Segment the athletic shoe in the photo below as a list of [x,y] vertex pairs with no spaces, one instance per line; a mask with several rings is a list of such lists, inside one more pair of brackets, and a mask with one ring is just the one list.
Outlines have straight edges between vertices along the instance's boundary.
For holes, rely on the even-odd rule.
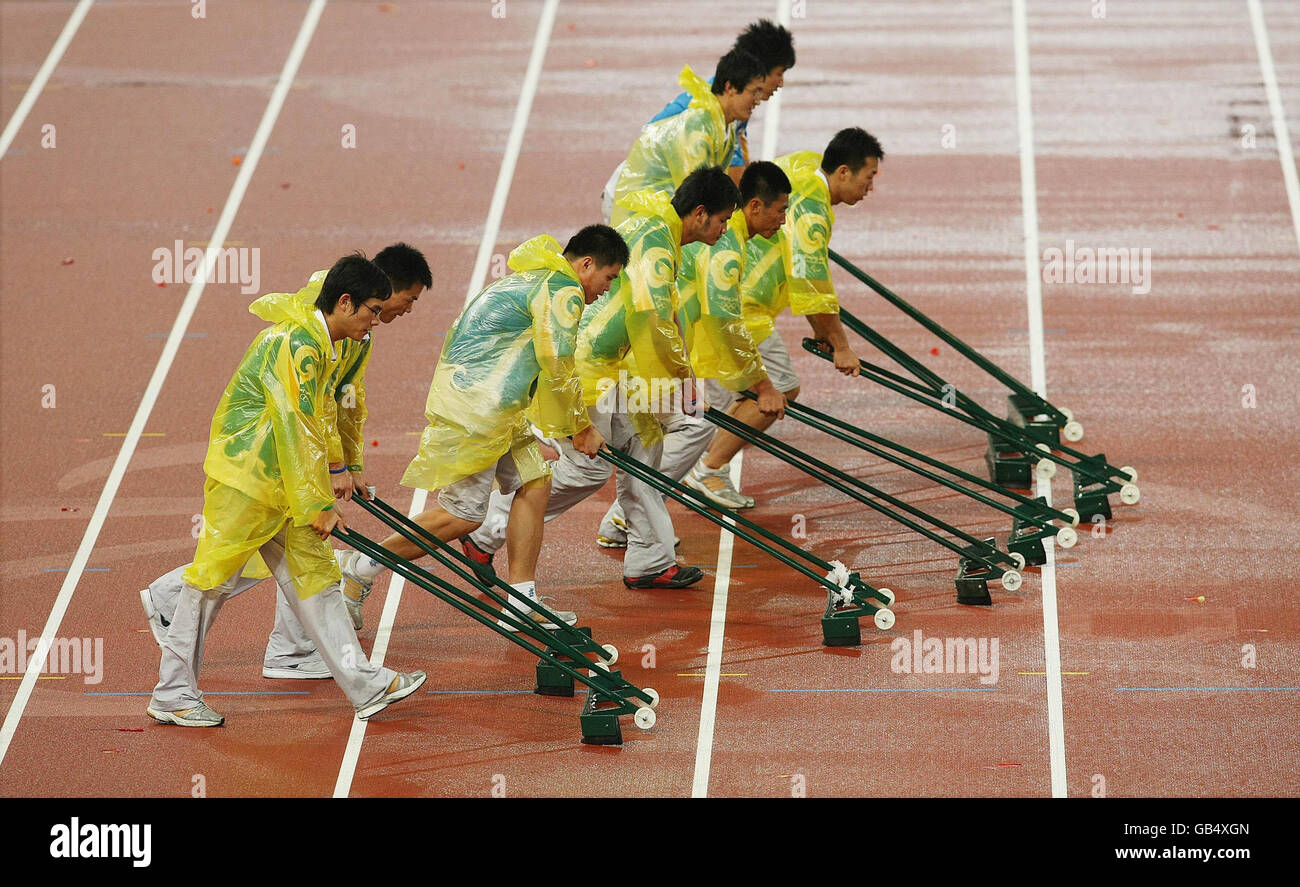
[[494,554],[484,551],[473,542],[470,536],[464,536],[459,538],[463,553],[472,563],[473,569],[480,579],[489,584],[497,577],[493,564]]
[[224,717],[201,702],[197,707],[191,709],[174,711],[159,711],[147,706],[146,713],[152,718],[161,723],[187,727],[216,727],[224,724]]
[[354,571],[355,559],[361,556],[359,552],[337,549],[333,552],[343,577],[343,598],[355,630],[359,630],[363,627],[362,605],[371,592],[373,584],[373,577],[369,578],[359,575]]
[[[544,597],[539,600],[554,615],[568,626],[573,626],[577,620],[577,613],[570,611],[557,610],[548,603],[552,598]],[[556,630],[560,627],[540,612],[534,609],[528,615],[541,628],[549,630]],[[519,629],[512,623],[508,623],[503,619],[498,619],[498,626],[508,631],[515,632]],[[503,614],[508,614],[513,618],[518,618],[514,612],[507,610],[502,610]],[[512,600],[516,607],[522,609],[521,602]]]
[[669,589],[684,588],[694,584],[702,579],[704,574],[698,567],[674,565],[653,576],[634,577],[624,577],[623,582],[628,588],[641,589]]
[[[600,547],[612,549],[627,549],[627,525],[625,519],[613,515],[610,520],[621,532],[613,537],[608,537],[602,534],[598,534],[597,543]],[[675,537],[674,548],[679,547],[681,542],[680,537]]]
[[161,647],[168,633],[169,622],[164,619],[156,608],[152,600],[150,588],[140,589],[140,597],[146,616],[148,624],[157,644]]
[[409,673],[398,673],[396,689],[384,693],[378,699],[356,709],[357,718],[367,720],[380,712],[390,705],[407,697],[419,689],[427,679],[426,673],[422,669]]
[[333,677],[328,667],[318,652],[314,652],[308,656],[290,665],[264,665],[262,672],[263,678],[276,679],[329,679]]
[[722,507],[736,510],[754,507],[755,499],[744,495],[735,489],[732,483],[729,468],[714,470],[697,463],[682,481],[684,485],[702,494],[713,503]]

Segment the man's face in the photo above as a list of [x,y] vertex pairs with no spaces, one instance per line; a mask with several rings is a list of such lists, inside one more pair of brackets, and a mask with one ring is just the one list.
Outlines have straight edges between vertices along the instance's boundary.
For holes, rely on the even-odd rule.
[[871,156],[856,174],[850,173],[847,166],[842,166],[834,173],[839,177],[841,202],[851,206],[859,202],[874,189],[874,180],[879,168],[879,159]]
[[728,82],[719,98],[727,117],[734,120],[748,120],[756,106],[766,97],[765,88],[766,78],[757,78],[752,81],[742,90],[737,90]]
[[763,82],[763,102],[771,98],[783,85],[783,79],[786,68],[778,66],[772,69]]
[[345,336],[359,342],[380,323],[385,304],[384,300],[373,297],[358,302],[349,294],[344,293],[340,298],[335,313],[342,326]]
[[383,307],[380,317],[380,322],[387,324],[399,317],[409,313],[424,290],[424,286],[417,282],[406,289],[394,292],[388,299],[383,302]]
[[784,224],[787,210],[789,205],[789,194],[783,194],[769,204],[764,205],[761,199],[756,197],[750,200],[745,209],[746,220],[751,236],[756,235],[771,239]]
[[708,214],[705,206],[699,206],[691,215],[696,228],[695,239],[711,246],[715,244],[725,231],[728,222],[735,208],[728,208],[718,213]]
[[612,283],[619,275],[623,266],[617,262],[599,267],[593,257],[584,257],[575,264],[578,277],[584,291],[585,303],[591,304],[606,292]]

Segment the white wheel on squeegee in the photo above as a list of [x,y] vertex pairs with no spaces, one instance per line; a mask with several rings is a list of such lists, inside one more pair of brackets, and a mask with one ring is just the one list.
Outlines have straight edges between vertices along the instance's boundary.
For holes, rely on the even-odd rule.
[[1121,472],[1129,477],[1129,481],[1135,484],[1138,479],[1138,474],[1136,469],[1130,466],[1124,466],[1120,468]]
[[610,657],[606,660],[609,665],[617,663],[619,656],[619,651],[613,644],[602,644],[602,649],[608,653]]
[[1063,407],[1058,407],[1057,409],[1066,419],[1067,423],[1073,420],[1074,416],[1073,412],[1069,408]]
[[1048,459],[1041,459],[1036,465],[1035,471],[1038,477],[1045,480],[1051,480],[1055,476],[1057,468],[1056,463]]
[[1080,516],[1078,511],[1073,508],[1064,508],[1061,512],[1071,517],[1071,527],[1077,527],[1080,521]]
[[1119,495],[1122,503],[1126,505],[1136,505],[1140,500],[1140,491],[1137,485],[1132,483],[1122,485]]
[[895,622],[895,615],[892,610],[885,608],[881,608],[875,612],[873,619],[877,628],[881,630],[887,630],[893,626]]
[[598,658],[593,660],[590,667],[594,670],[610,671],[610,667],[609,663],[602,659]]
[[1016,569],[1021,570],[1025,567],[1026,561],[1024,555],[1018,552],[1011,552],[1010,555],[1016,563]]
[[1076,421],[1071,420],[1062,428],[1062,433],[1066,440],[1070,442],[1077,442],[1083,439],[1084,431],[1082,424]]
[[647,706],[642,706],[635,711],[634,722],[637,727],[642,730],[648,730],[653,727],[656,721],[656,715],[655,710]]
[[895,594],[889,588],[880,588],[876,590],[880,598],[878,599],[883,599],[886,603],[891,605],[895,602],[896,598]]
[[1055,537],[1057,544],[1064,549],[1072,548],[1077,542],[1077,532],[1071,527],[1062,527],[1058,529]]
[[652,688],[647,687],[642,690],[652,698],[648,705],[649,708],[653,709],[657,708],[660,697],[656,690]]
[[1007,591],[1014,592],[1021,586],[1023,579],[1020,573],[1014,570],[1008,570],[1003,573],[1000,580],[1003,588]]

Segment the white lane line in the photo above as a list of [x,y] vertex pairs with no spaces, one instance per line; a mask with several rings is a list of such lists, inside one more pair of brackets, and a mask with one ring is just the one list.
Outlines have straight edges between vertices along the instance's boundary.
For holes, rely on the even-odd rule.
[[473,299],[483,285],[495,247],[499,229],[516,166],[547,48],[556,16],[559,0],[547,0],[540,19],[520,96],[490,205],[488,216],[465,300],[466,304]]
[[[781,110],[782,92],[778,91],[766,104],[762,152],[758,159],[771,160],[775,157]],[[778,23],[788,29],[791,24],[791,5],[790,0],[778,0]]]
[[[692,790],[692,797],[707,797],[711,766],[711,759],[727,608],[734,535],[720,528],[719,550],[711,615],[709,640]],[[769,160],[774,157],[779,125],[781,93],[779,91],[767,104],[761,159]],[[743,459],[743,450],[736,454],[731,463],[732,485],[739,490]],[[778,0],[778,22],[788,28],[791,20],[790,0]]]
[[[1031,369],[1031,388],[1042,397],[1046,397],[1045,363],[1038,234],[1038,222],[1028,40],[1025,0],[1013,0],[1013,16],[1021,177]],[[1047,559],[1041,570],[1046,668],[1051,792],[1053,797],[1065,797],[1067,793],[1066,768],[1054,540],[1043,540]],[[1037,480],[1037,493],[1051,503],[1050,481]]]
[[[555,20],[559,0],[548,0],[538,24],[530,57],[502,163],[496,182],[475,264],[466,293],[465,304],[469,303],[482,288],[494,249],[541,71]],[[392,575],[370,660],[373,665],[382,667],[405,581],[401,576]],[[354,718],[333,794],[335,798],[348,797],[366,732],[367,722]],[[425,510],[428,492],[416,489],[407,515],[414,516]]]
[[[392,574],[386,595],[384,607],[369,660],[371,664],[378,667],[383,665],[405,582],[404,577]],[[332,796],[336,798],[344,798],[349,796],[368,722],[354,717],[345,751]],[[416,490],[407,516],[413,517],[424,510],[427,498],[427,490]]]
[[15,137],[88,12],[95,0],[80,0],[59,35],[46,58],[0,136],[0,159],[7,153]]
[[3,760],[45,662],[48,652],[81,577],[128,465],[143,431],[217,259],[324,8],[327,0],[312,0],[276,86],[211,237],[201,265],[191,284],[100,497],[41,636],[35,656],[31,658],[17,694],[0,729],[0,765]]
[[[731,532],[720,528],[719,550],[711,616],[704,688],[698,734],[692,793],[693,798],[707,797],[711,765],[711,758],[723,647],[734,537]],[[743,460],[743,450],[736,454],[731,463],[731,475],[733,484],[738,490]]]
[[1280,93],[1268,35],[1259,0],[1247,0],[1265,88],[1270,108],[1273,128],[1297,241],[1300,246],[1300,183],[1297,179],[1296,164]]

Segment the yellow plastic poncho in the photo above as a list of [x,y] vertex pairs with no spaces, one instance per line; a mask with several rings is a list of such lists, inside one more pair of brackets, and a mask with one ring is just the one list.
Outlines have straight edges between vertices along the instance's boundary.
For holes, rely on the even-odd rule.
[[[322,418],[329,436],[329,458],[331,463],[344,463],[351,471],[362,471],[364,467],[364,425],[368,415],[366,404],[365,373],[370,357],[372,340],[368,334],[362,343],[347,338],[333,344],[339,352],[339,359],[330,377],[324,381],[331,395]],[[313,310],[328,270],[320,270],[313,274],[306,285],[294,294],[274,293],[263,296],[250,305],[249,312],[269,322],[276,322],[273,318],[284,311],[287,303],[292,300],[310,315]]]
[[828,250],[834,219],[827,184],[819,173],[821,154],[805,151],[779,157],[775,161],[789,177],[793,188],[785,224],[774,238],[752,237],[747,245],[745,276],[742,285],[742,305],[746,323],[756,344],[768,338],[775,329],[775,319],[788,306],[795,315],[838,314],[839,304],[832,280]]
[[320,512],[333,506],[334,499],[328,476],[328,441],[323,419],[334,399],[326,381],[337,371],[340,356],[318,311],[296,299],[273,299],[262,305],[263,317],[275,324],[254,339],[226,388],[213,419],[204,470],[206,475],[203,529],[192,565],[185,571],[184,580],[202,591],[218,586],[247,565],[246,575],[267,575],[259,557],[249,564],[259,548],[284,528],[286,532],[286,559],[303,600],[338,582],[340,575],[329,545],[311,530],[309,524]]
[[620,204],[623,197],[643,190],[666,191],[671,195],[686,177],[701,165],[729,166],[735,143],[734,129],[728,126],[721,104],[708,83],[686,66],[679,76],[679,84],[692,96],[690,104],[684,112],[650,123],[644,128],[630,152],[616,184],[611,222],[616,227],[628,218],[628,210]]
[[[645,383],[645,392],[662,386],[650,380],[682,380],[691,375],[676,317],[680,304],[676,281],[681,259],[681,222],[666,192],[644,191],[623,197],[620,205],[631,214],[617,229],[629,247],[630,259],[608,290],[584,312],[578,333],[577,362],[585,405],[592,406],[610,386],[618,383],[621,369],[634,384]],[[643,440],[651,446],[662,433],[657,420],[649,413],[633,412],[633,422]]]
[[509,266],[517,272],[493,283],[472,300],[449,329],[425,404],[428,424],[421,437],[419,452],[402,477],[402,485],[433,490],[486,469],[511,450],[524,483],[549,475],[549,470],[528,428],[530,420],[551,437],[572,436],[590,424],[574,366],[575,339],[584,303],[583,289],[555,238],[539,235],[516,248],[509,256]]
[[683,260],[678,280],[681,303],[681,324],[692,366],[697,377],[716,379],[727,388],[737,391],[747,389],[767,376],[766,369],[743,319],[740,287],[745,268],[746,244],[749,239],[748,224],[743,212],[738,210],[732,214],[727,229],[712,247],[699,241],[683,247]]

